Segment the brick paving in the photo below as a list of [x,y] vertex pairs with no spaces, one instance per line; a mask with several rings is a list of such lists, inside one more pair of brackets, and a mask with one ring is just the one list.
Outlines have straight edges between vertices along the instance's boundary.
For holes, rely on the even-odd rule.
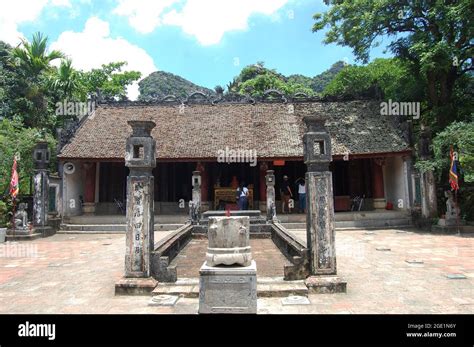
[[[311,305],[301,306],[282,305],[281,298],[260,298],[257,304],[260,313],[474,313],[474,238],[451,235],[435,235],[418,233],[407,230],[400,232],[396,230],[346,230],[337,232],[336,238],[338,273],[348,281],[348,293],[342,294],[309,295]],[[174,307],[149,307],[150,296],[114,296],[114,283],[122,276],[125,239],[123,234],[107,235],[61,234],[44,239],[0,244],[0,313],[197,313],[198,299],[180,298]],[[464,274],[465,279],[448,279],[447,274]],[[295,230],[294,233],[304,241],[304,230]],[[257,265],[264,262],[256,252]],[[157,232],[156,239],[164,236],[167,232]],[[255,242],[270,240],[251,240]]]
[[[252,256],[257,264],[257,276],[268,277],[284,277],[283,269],[284,264],[288,263],[286,259],[275,245],[271,239],[250,239],[250,245],[252,248]],[[199,278],[199,270],[204,261],[207,247],[207,239],[192,239],[177,257],[176,261],[178,277]]]

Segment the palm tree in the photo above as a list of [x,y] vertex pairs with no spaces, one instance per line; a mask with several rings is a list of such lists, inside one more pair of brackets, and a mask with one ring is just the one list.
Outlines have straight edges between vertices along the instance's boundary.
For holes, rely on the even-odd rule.
[[33,36],[31,43],[26,40],[22,39],[22,43],[17,47],[12,50],[12,55],[15,60],[23,70],[26,75],[36,79],[41,73],[50,69],[51,68],[50,64],[53,60],[63,58],[64,54],[58,50],[54,50],[48,53],[47,50],[47,44],[48,38],[38,31]]
[[56,94],[66,98],[71,99],[74,95],[78,95],[81,99],[85,96],[81,88],[81,84],[79,78],[79,72],[74,69],[72,65],[72,60],[68,58],[69,59],[63,59],[58,69],[57,69],[49,76],[48,81],[48,85]]

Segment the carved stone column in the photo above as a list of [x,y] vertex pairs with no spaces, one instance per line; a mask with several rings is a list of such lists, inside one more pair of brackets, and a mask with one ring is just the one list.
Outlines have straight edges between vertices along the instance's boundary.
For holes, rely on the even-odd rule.
[[274,170],[267,170],[267,173],[265,177],[266,187],[267,185],[266,194],[266,218],[267,222],[272,222],[276,220],[276,212],[275,189],[275,179]]
[[331,147],[331,138],[324,125],[326,120],[315,116],[309,116],[304,118],[308,130],[303,137],[305,163],[307,167],[306,179],[307,191],[307,212],[306,216],[307,232],[307,246],[309,250],[310,274],[306,281],[308,288],[318,293],[346,292],[346,282],[337,276],[336,261],[334,215],[332,180],[332,174],[329,168],[329,164],[332,160]]
[[154,242],[154,178],[152,171],[156,165],[155,150],[156,142],[151,136],[151,130],[155,127],[155,123],[150,121],[127,121],[133,130],[132,134],[127,140],[125,162],[126,166],[130,168],[130,172],[127,178],[127,206],[126,217],[127,221],[125,267],[125,277],[140,278],[150,277],[151,273],[150,268],[150,255],[153,250]]
[[200,219],[201,211],[202,192],[201,187],[201,178],[200,171],[193,171],[192,180],[192,199],[189,205],[189,210],[191,222],[194,224],[198,223]]
[[33,188],[34,186],[33,197],[33,226],[37,229],[43,229],[47,226],[49,202],[48,198],[49,186],[49,172],[48,168],[50,160],[50,153],[47,142],[40,141],[36,145],[33,153],[34,169],[34,181]]
[[205,211],[209,210],[209,200],[208,196],[209,184],[209,175],[208,171],[206,167],[207,165],[204,163],[199,162],[197,165],[196,171],[199,171],[200,175],[200,185],[201,193],[200,191],[201,196],[200,201],[200,209],[201,211]]

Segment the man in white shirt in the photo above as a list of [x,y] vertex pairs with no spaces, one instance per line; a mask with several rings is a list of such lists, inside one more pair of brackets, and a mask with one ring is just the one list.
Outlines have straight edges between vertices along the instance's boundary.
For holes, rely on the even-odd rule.
[[246,188],[245,183],[242,182],[238,188],[237,189],[237,203],[240,211],[241,210],[247,210],[248,208],[248,201],[249,191],[247,187]]
[[300,178],[295,181],[300,183],[298,183],[299,205],[300,214],[301,213],[305,213],[306,211],[306,191],[305,180],[302,178]]

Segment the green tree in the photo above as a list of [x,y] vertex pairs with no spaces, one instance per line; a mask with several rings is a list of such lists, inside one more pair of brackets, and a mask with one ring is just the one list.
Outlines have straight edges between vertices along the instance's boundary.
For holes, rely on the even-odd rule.
[[[407,0],[402,1],[384,0],[364,0],[350,1],[326,0],[326,4],[331,6],[327,12],[314,14],[315,23],[312,31],[318,31],[329,26],[324,42],[337,44],[351,47],[356,57],[363,62],[368,62],[371,47],[379,45],[382,38],[390,41],[388,46],[395,55],[412,63],[412,73],[426,80],[426,92],[429,110],[432,116],[433,125],[441,129],[456,118],[455,106],[453,102],[456,86],[468,71],[472,71],[473,46],[472,41],[474,26],[472,26],[473,8],[471,0],[449,1],[429,1]],[[428,114],[426,118],[432,118]]]
[[25,126],[35,128],[47,128],[53,131],[56,122],[56,118],[50,104],[50,98],[51,92],[48,88],[46,83],[48,74],[54,69],[49,63],[64,56],[60,51],[54,51],[48,52],[47,45],[47,38],[40,33],[35,33],[31,42],[25,40],[17,47],[11,49],[8,64],[13,66],[16,74],[16,80],[11,92],[11,96],[13,100],[8,118],[16,118],[21,120]]
[[388,99],[416,101],[423,101],[424,97],[423,88],[410,72],[410,67],[408,63],[397,58],[385,59],[379,58],[368,64],[363,66],[349,65],[343,68],[327,85],[322,94],[325,96],[335,96],[366,97],[376,97]]
[[98,91],[106,98],[117,98],[123,100],[127,98],[127,86],[140,79],[141,73],[137,71],[122,71],[122,68],[128,63],[124,62],[115,62],[107,64],[103,64],[100,69],[93,69],[87,72],[82,72],[80,79],[88,95],[98,92]]
[[60,64],[59,68],[55,68],[48,77],[48,85],[54,93],[57,100],[67,99],[71,99],[76,98],[83,101],[86,97],[86,93],[85,86],[81,82],[80,76],[80,72],[73,68],[71,59],[63,59]]
[[46,140],[49,144],[51,152],[51,164],[50,168],[54,173],[56,165],[56,157],[55,150],[56,142],[53,136],[48,133],[36,128],[25,128],[21,122],[17,120],[12,120],[4,119],[0,121],[0,159],[1,157],[0,166],[0,200],[4,200],[1,197],[7,195],[8,193],[11,176],[11,168],[13,163],[13,159],[16,154],[20,154],[20,159],[18,162],[18,170],[20,182],[20,194],[29,194],[30,179],[33,174],[33,160],[32,156],[33,150],[38,140]]
[[50,64],[53,60],[64,58],[64,54],[60,51],[54,50],[50,52],[47,51],[47,44],[48,38],[38,31],[37,33],[33,34],[31,43],[28,41],[23,39],[21,45],[12,50],[12,55],[16,63],[22,70],[25,75],[34,80],[35,80],[44,72],[52,68]]
[[228,91],[243,94],[247,94],[253,96],[262,96],[264,92],[270,89],[276,89],[286,94],[291,95],[300,92],[310,95],[315,95],[311,88],[299,83],[294,79],[290,81],[283,75],[272,69],[265,68],[263,62],[259,62],[256,64],[244,67],[240,73],[228,86]]

